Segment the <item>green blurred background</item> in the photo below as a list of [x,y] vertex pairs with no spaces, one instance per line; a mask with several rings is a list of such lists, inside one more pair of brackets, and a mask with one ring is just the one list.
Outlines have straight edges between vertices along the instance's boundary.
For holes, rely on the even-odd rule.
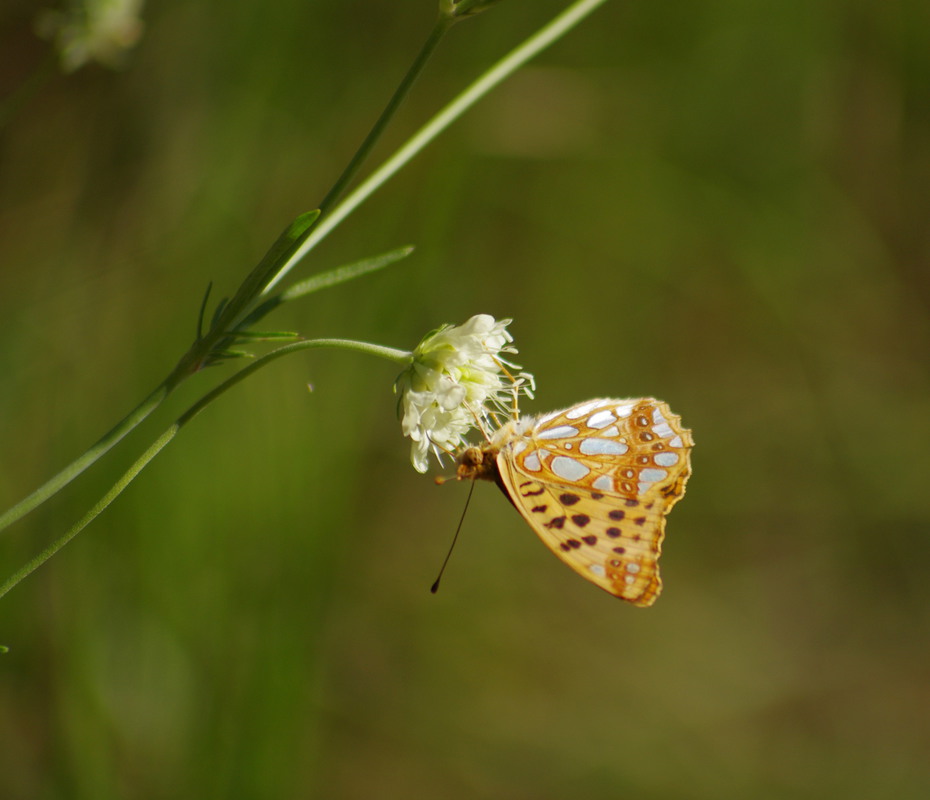
[[[438,487],[413,471],[394,413],[394,365],[351,353],[317,352],[285,358],[238,387],[196,420],[86,533],[0,603],[0,760],[0,797],[7,798],[816,798],[930,797],[930,385],[930,5],[924,2],[769,3],[744,0],[609,4],[482,103],[332,235],[294,278],[411,242],[417,252],[392,269],[281,309],[274,326],[411,348],[428,329],[482,312],[512,318],[521,361],[540,385],[526,411],[550,410],[594,396],[658,395],[681,414],[697,440],[689,493],[669,518],[660,602],[644,611],[611,599],[554,560],[495,488],[479,485],[440,594],[428,594],[465,500],[465,486]],[[290,219],[318,203],[387,99],[433,23],[433,1],[333,0],[224,3],[165,0],[146,9],[144,36],[121,73],[93,66],[46,82],[0,133],[0,508],[11,505],[91,444],[164,376],[190,342],[205,285],[228,295]],[[479,72],[564,7],[562,0],[511,0],[452,31],[377,152],[379,160]],[[176,415],[231,369],[197,375],[107,459],[0,538],[4,577],[67,529]],[[5,0],[0,17],[0,90],[12,92],[43,60],[48,46],[31,33],[37,3]]]

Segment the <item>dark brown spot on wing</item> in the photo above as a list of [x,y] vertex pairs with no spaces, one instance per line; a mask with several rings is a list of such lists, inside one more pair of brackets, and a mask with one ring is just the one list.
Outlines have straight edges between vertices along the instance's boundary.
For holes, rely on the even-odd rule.
[[590,521],[590,517],[585,514],[576,514],[571,517],[573,523],[579,527],[585,527]]

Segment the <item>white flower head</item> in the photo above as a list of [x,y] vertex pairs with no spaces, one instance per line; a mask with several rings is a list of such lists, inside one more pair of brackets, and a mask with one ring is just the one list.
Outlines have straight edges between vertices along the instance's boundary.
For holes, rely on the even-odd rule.
[[67,72],[71,72],[91,61],[115,68],[121,66],[125,54],[138,40],[141,35],[143,24],[140,18],[143,0],[85,0],[72,3],[68,12],[46,11],[40,13],[36,23],[39,34],[47,39],[53,39],[59,52],[63,69]]
[[473,316],[463,325],[446,325],[428,334],[414,350],[411,364],[396,382],[402,392],[399,405],[403,412],[402,432],[412,440],[411,461],[418,472],[427,471],[430,450],[440,459],[443,453],[451,453],[466,443],[465,437],[475,427],[488,431],[495,411],[508,415],[513,411],[520,393],[531,397],[535,382],[530,374],[515,371],[521,369],[503,356],[517,353],[507,328],[512,320],[496,320],[487,314]]

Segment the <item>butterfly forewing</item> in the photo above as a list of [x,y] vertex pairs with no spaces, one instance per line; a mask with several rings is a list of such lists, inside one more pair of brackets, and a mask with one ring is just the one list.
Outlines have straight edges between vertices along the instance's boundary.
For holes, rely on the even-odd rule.
[[497,470],[510,499],[546,545],[579,574],[612,594],[641,606],[651,605],[661,590],[658,561],[664,536],[665,516],[684,491],[690,472],[691,435],[664,403],[651,398],[627,400],[596,399],[534,419],[516,421],[504,426],[492,439],[497,451]]

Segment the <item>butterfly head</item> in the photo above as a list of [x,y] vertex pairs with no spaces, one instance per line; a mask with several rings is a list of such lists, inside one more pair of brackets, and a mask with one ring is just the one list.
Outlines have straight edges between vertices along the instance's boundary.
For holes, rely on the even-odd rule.
[[480,446],[470,446],[463,449],[457,456],[457,463],[456,476],[458,480],[469,480],[482,479],[496,482],[498,478],[498,469],[496,461],[498,452],[498,448],[490,443],[485,443]]

